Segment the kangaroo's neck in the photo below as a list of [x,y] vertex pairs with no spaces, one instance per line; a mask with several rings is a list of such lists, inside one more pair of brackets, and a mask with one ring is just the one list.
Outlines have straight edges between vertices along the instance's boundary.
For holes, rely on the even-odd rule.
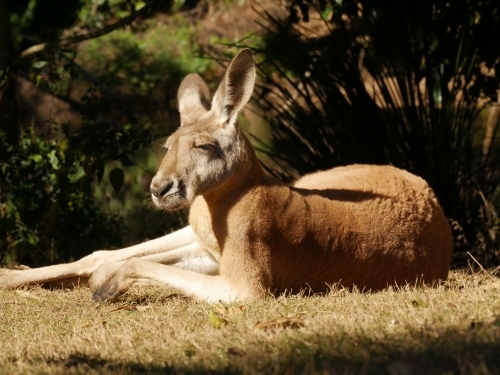
[[233,167],[234,173],[222,185],[210,192],[203,195],[208,205],[219,204],[221,200],[225,200],[238,195],[254,186],[262,185],[268,179],[256,155],[254,150],[249,141],[239,129],[235,136],[235,147],[233,156],[237,161]]

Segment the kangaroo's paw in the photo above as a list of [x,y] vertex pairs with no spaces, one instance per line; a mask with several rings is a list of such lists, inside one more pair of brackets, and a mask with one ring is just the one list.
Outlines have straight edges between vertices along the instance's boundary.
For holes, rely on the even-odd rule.
[[108,283],[109,283],[120,267],[126,262],[122,261],[118,262],[107,263],[103,264],[93,272],[89,280],[89,285],[91,292],[95,292]]
[[119,296],[125,293],[129,288],[119,284],[111,280],[110,282],[102,286],[97,290],[93,293],[92,300],[94,302],[98,302],[102,301],[107,302],[112,302],[117,300]]
[[23,285],[23,283],[19,281],[19,273],[23,272],[23,271],[0,268],[0,289],[14,289]]
[[116,272],[110,280],[103,285],[98,288],[93,294],[92,299],[93,302],[105,301],[110,302],[114,301],[120,296],[129,290],[134,283],[132,279],[127,277],[126,272],[122,272],[123,268]]

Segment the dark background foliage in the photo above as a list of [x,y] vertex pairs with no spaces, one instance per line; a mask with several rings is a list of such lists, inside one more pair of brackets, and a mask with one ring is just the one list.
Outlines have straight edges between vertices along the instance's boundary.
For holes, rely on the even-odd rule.
[[[261,2],[254,12],[251,1],[204,0],[196,1],[82,0],[78,1],[0,0],[0,264],[27,264],[35,266],[74,259],[100,248],[116,248],[155,237],[185,224],[185,215],[166,216],[146,208],[147,186],[160,156],[149,147],[178,125],[174,94],[183,75],[197,71],[209,82],[216,82],[223,71],[212,59],[197,58],[203,54],[220,55],[226,62],[240,46],[251,46],[256,53],[259,75],[253,109],[264,121],[260,128],[250,125],[245,128],[259,136],[252,139],[268,172],[288,181],[304,173],[353,163],[392,164],[424,177],[435,190],[455,232],[457,265],[470,260],[467,251],[486,265],[500,264],[499,241],[500,178],[498,117],[498,96],[500,67],[500,14],[497,0],[426,0],[415,2],[371,0],[295,0],[287,2]],[[35,99],[39,101],[37,111],[56,99],[65,108],[58,115],[35,116]],[[27,97],[26,87],[38,94]],[[245,112],[242,124],[253,117]]]
[[[0,35],[0,83],[0,109],[5,108],[0,126],[0,263],[13,264],[20,263],[38,266],[77,259],[97,249],[121,247],[129,242],[130,236],[138,222],[130,223],[130,217],[149,214],[142,204],[127,214],[119,210],[109,210],[105,197],[100,199],[95,195],[105,189],[105,182],[113,189],[114,195],[119,196],[125,183],[125,170],[137,165],[136,152],[150,147],[151,143],[163,133],[154,127],[150,118],[135,116],[122,98],[111,89],[106,82],[95,76],[76,61],[77,49],[71,41],[76,39],[91,40],[114,31],[110,26],[119,23],[129,25],[139,17],[151,16],[170,7],[170,2],[114,2],[72,1],[62,2],[25,0],[27,1],[1,1],[2,8],[9,7],[11,26]],[[23,120],[16,89],[21,87],[17,82],[23,80],[34,82],[39,91],[70,104],[72,111],[77,113],[76,124],[58,122],[50,117],[40,126]],[[175,227],[178,220],[163,220],[160,214],[150,213],[164,225],[153,225],[134,240],[142,240],[162,234]],[[77,81],[79,97],[75,99],[70,86],[71,81]],[[43,41],[49,45],[33,51]]]

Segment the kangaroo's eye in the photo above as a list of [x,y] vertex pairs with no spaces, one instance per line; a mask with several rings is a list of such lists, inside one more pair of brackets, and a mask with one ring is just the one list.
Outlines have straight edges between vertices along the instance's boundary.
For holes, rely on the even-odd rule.
[[215,147],[211,144],[198,144],[200,145],[195,145],[195,149],[196,148],[204,150],[211,150]]
[[164,154],[166,154],[168,152],[169,148],[170,147],[164,146],[163,149]]

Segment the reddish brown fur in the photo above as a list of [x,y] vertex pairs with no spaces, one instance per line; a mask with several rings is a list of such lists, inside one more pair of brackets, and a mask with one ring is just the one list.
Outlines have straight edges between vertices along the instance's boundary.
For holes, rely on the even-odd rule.
[[451,257],[452,245],[451,232],[447,221],[432,191],[423,180],[404,171],[388,166],[358,165],[338,168],[305,176],[290,187],[265,176],[256,162],[254,175],[251,181],[243,178],[235,179],[235,194],[214,200],[198,197],[191,208],[190,222],[195,232],[200,233],[200,242],[204,243],[207,236],[213,244],[212,229],[219,248],[205,247],[215,253],[221,252],[220,273],[228,277],[238,287],[244,289],[251,285],[255,294],[260,290],[270,290],[278,293],[311,289],[316,292],[325,291],[328,285],[336,283],[350,287],[354,285],[362,289],[378,290],[389,285],[422,282],[430,284],[447,277]]

